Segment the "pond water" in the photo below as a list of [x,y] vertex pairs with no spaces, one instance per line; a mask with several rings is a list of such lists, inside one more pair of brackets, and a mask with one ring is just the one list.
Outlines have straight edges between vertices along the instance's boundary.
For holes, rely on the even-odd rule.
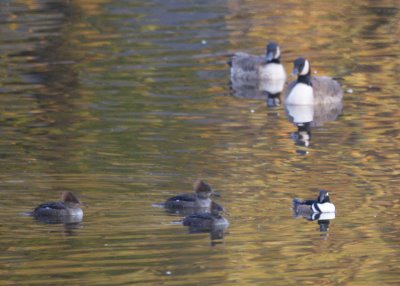
[[[164,1],[106,1],[3,0],[0,4],[0,201],[0,262],[0,285],[390,285],[400,285],[399,220],[400,125],[399,120],[400,14],[398,1],[278,1],[274,3],[252,0]],[[231,97],[226,54],[239,50],[262,55],[267,40],[280,42],[283,62],[288,73],[296,56],[306,56],[317,73],[337,77],[345,91],[343,112],[336,119],[313,129],[309,146],[295,143],[296,127],[286,118],[284,107],[268,108],[264,100]],[[215,200],[225,207],[230,225],[221,239],[212,240],[209,233],[188,234],[188,229],[176,223],[182,217],[152,206],[173,195],[191,191],[193,182],[201,177],[222,195]],[[43,202],[57,200],[63,190],[73,191],[87,205],[82,223],[73,225],[43,224],[21,214]],[[314,198],[320,188],[328,189],[337,209],[336,218],[330,221],[329,230],[321,233],[318,222],[292,217],[292,198]]]

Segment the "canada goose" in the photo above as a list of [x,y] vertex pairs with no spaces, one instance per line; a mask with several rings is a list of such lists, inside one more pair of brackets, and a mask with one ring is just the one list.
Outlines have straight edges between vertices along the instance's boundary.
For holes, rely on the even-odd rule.
[[318,105],[325,104],[336,105],[341,104],[343,96],[343,90],[338,82],[329,77],[321,76],[311,76],[311,68],[308,60],[300,57],[294,61],[294,69],[292,74],[298,75],[297,80],[291,82],[286,89],[284,98],[285,104],[294,105]]
[[[230,80],[232,89],[238,94],[246,94],[248,95],[243,97],[250,97],[252,98],[261,96],[261,97],[269,99],[268,105],[272,106],[279,105],[280,101],[280,93],[282,92],[286,79],[286,75],[284,67],[280,62],[280,57],[281,53],[278,44],[271,42],[266,47],[266,56],[260,56],[250,55],[246,53],[240,52],[233,54],[228,62],[230,69],[231,76]],[[253,90],[255,93],[253,96]]]

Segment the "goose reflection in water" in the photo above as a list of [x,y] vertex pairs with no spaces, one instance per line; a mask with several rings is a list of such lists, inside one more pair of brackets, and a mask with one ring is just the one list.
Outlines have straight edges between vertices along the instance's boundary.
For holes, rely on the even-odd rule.
[[292,134],[292,138],[297,146],[303,146],[307,147],[310,145],[311,137],[311,129],[317,127],[324,126],[325,122],[332,121],[336,120],[343,110],[343,106],[342,102],[338,102],[332,105],[330,104],[308,105],[285,105],[285,112],[289,121],[293,123],[297,127],[297,131]]
[[268,107],[276,107],[281,105],[281,94],[285,84],[285,79],[278,79],[276,80],[265,80],[250,82],[245,82],[238,80],[230,81],[230,85],[233,96],[241,98],[254,99],[264,99]]

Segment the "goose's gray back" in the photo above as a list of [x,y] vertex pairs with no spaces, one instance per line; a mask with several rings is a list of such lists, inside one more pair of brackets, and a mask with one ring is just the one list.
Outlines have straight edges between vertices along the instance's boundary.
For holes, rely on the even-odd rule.
[[231,72],[231,78],[233,82],[237,80],[242,81],[259,81],[259,69],[261,65],[265,64],[265,57],[246,54],[248,53],[238,52],[233,55],[231,61],[232,59]]

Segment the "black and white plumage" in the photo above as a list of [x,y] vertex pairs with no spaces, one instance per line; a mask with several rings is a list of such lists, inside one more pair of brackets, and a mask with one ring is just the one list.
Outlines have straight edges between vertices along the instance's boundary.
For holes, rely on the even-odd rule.
[[42,204],[36,207],[32,213],[32,215],[34,218],[43,222],[53,223],[54,222],[80,222],[83,217],[83,212],[81,208],[82,204],[78,198],[71,192],[62,192],[61,201],[59,202],[50,202]]
[[297,198],[293,200],[293,209],[297,217],[298,216],[302,216],[306,217],[311,215],[314,213],[335,213],[336,209],[334,204],[330,202],[329,193],[325,190],[321,190],[317,199],[315,200],[301,200]]
[[[247,94],[246,97],[251,97],[260,96],[273,99],[278,98],[284,87],[286,79],[286,73],[284,68],[280,61],[281,52],[278,44],[271,42],[267,45],[265,56],[258,56],[240,52],[233,54],[228,62],[230,66],[230,80],[232,89],[239,94]],[[254,91],[254,96],[252,90]]]
[[286,89],[284,97],[285,104],[294,105],[322,105],[320,104],[336,105],[341,104],[343,96],[343,91],[339,83],[330,77],[322,76],[311,76],[311,68],[308,60],[304,58],[299,58],[294,61],[294,69],[292,74],[298,75],[297,80],[291,82]]
[[209,209],[212,201],[210,197],[213,193],[211,186],[205,182],[201,180],[197,180],[194,184],[193,188],[195,193],[187,194],[183,194],[172,197],[166,200],[163,206],[168,209],[173,209],[171,210],[180,209],[190,208],[197,209],[195,208],[202,209],[200,208]]

